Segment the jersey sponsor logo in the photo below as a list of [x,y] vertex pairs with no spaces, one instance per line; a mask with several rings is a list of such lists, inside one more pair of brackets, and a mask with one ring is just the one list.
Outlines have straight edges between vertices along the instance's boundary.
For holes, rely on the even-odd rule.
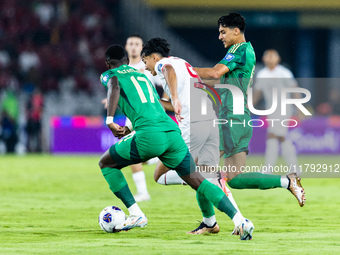
[[227,54],[224,58],[225,61],[226,59],[229,63],[232,59],[234,59],[235,56],[233,54],[229,53],[227,53]]
[[158,68],[157,68],[159,72],[163,72],[162,71],[163,64],[160,63],[158,66]]

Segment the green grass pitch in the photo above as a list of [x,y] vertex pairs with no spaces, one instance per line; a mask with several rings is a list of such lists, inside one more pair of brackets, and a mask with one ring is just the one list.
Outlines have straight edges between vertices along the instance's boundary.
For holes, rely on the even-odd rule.
[[[97,218],[100,211],[106,206],[113,205],[121,207],[127,213],[123,205],[111,192],[101,173],[97,164],[100,156],[65,156],[33,155],[24,157],[6,156],[0,157],[0,254],[213,254],[333,254],[340,253],[340,206],[339,202],[340,186],[339,179],[303,179],[302,183],[306,189],[307,205],[301,209],[295,199],[287,190],[277,189],[264,191],[256,190],[231,190],[244,216],[252,220],[255,226],[253,241],[239,241],[238,237],[229,235],[233,228],[232,221],[217,210],[216,215],[222,231],[216,235],[186,235],[186,231],[196,228],[201,216],[195,197],[195,192],[187,186],[160,186],[153,181],[153,166],[144,166],[149,190],[152,197],[151,201],[139,203],[148,218],[149,222],[146,228],[111,234],[103,232],[98,225]],[[340,163],[339,157],[303,156],[299,158],[301,163]],[[248,158],[247,165],[263,163],[263,157],[253,156]],[[135,191],[130,169],[123,170],[133,193]]]

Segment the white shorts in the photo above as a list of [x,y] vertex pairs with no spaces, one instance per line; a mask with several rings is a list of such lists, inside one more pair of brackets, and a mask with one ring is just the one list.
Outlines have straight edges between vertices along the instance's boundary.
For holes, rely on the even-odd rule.
[[198,159],[197,165],[217,166],[219,162],[219,131],[217,126],[213,128],[213,124],[211,120],[205,121],[194,122],[190,124],[190,139],[185,140],[185,141],[194,160]]
[[285,119],[289,119],[290,117],[291,116],[287,116],[287,118],[283,118],[282,116],[278,115],[271,115],[267,117],[270,119],[277,119],[280,121],[274,121],[274,126],[271,121],[268,124],[267,133],[270,133],[276,135],[274,136],[284,137],[287,135],[289,128],[285,126],[284,125],[283,127],[281,122]]
[[279,125],[281,126],[277,126],[271,127],[273,126],[268,126],[267,133],[270,133],[275,135],[276,136],[281,137],[285,137],[287,135],[288,131],[288,127],[286,127]]

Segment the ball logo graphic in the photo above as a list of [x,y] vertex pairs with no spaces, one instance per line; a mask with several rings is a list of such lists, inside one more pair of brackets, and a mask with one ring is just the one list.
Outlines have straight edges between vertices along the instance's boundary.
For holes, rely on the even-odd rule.
[[111,213],[107,213],[103,216],[103,220],[108,223],[110,223],[112,221],[112,217]]
[[99,226],[100,226],[102,230],[108,233],[112,233],[117,232],[115,229],[117,225],[121,224],[126,220],[126,216],[124,212],[119,208],[115,206],[108,206],[103,209],[100,213],[98,219]]

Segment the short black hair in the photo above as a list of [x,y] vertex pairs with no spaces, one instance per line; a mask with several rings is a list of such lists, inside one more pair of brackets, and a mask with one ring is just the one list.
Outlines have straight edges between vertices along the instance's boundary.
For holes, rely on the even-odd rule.
[[243,34],[245,30],[246,21],[244,17],[241,14],[237,13],[230,13],[228,14],[220,17],[218,21],[218,26],[234,28],[238,27]]
[[153,53],[157,53],[161,55],[163,57],[168,57],[169,55],[170,49],[169,47],[170,45],[165,39],[157,37],[156,38],[150,39],[144,46],[142,50],[142,55],[149,56]]
[[127,38],[127,39],[132,38],[138,38],[142,40],[143,43],[143,38],[138,34],[130,34]]
[[126,60],[127,56],[125,49],[120,45],[116,44],[112,44],[114,45],[109,46],[106,51],[105,54],[105,58],[107,62],[109,62],[113,60],[117,62],[124,61]]

